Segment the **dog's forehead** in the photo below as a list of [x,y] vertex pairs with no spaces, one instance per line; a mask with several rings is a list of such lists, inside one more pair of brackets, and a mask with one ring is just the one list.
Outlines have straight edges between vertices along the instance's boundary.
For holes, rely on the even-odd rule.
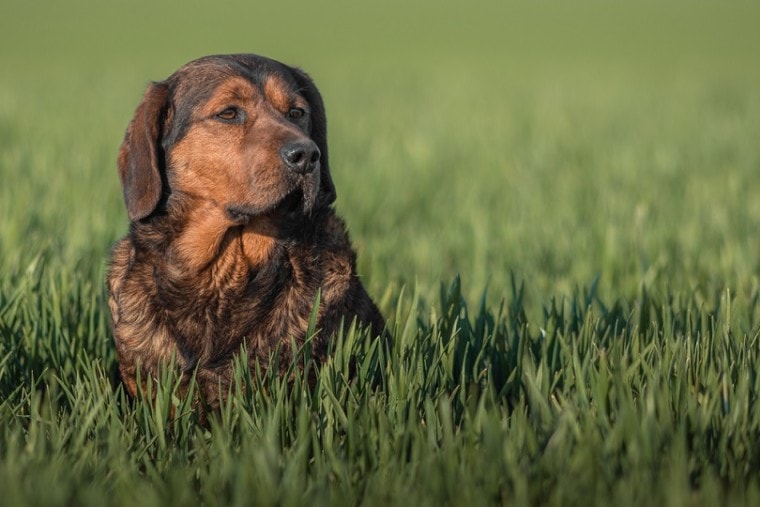
[[250,55],[231,55],[222,57],[208,57],[188,63],[168,78],[176,104],[190,108],[208,101],[212,96],[222,94],[247,96],[259,93],[264,95],[274,103],[283,102],[288,95],[294,94],[298,86],[290,68],[276,61]]

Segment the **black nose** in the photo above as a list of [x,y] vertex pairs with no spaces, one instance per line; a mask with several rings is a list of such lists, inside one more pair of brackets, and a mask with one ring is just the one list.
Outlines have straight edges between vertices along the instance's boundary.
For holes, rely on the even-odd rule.
[[304,174],[312,172],[317,167],[321,154],[320,150],[312,140],[286,143],[281,149],[280,152],[281,157],[286,164],[288,168],[300,174]]

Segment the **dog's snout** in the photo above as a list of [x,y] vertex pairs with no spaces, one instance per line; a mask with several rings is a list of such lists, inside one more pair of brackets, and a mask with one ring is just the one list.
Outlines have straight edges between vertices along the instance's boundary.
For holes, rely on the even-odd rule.
[[289,169],[300,174],[305,174],[314,171],[317,166],[321,156],[320,150],[312,140],[286,143],[281,149],[280,154],[282,159]]

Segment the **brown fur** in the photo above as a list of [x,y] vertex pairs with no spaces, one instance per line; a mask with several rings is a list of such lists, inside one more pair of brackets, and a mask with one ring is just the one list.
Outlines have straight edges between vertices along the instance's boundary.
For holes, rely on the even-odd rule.
[[[314,83],[301,71],[253,54],[205,57],[185,65],[165,81],[150,84],[129,126],[117,161],[130,223],[130,233],[114,246],[108,278],[109,305],[122,378],[130,394],[136,395],[138,369],[142,378],[156,377],[159,368],[173,357],[186,376],[196,372],[204,402],[215,407],[219,393],[227,390],[233,356],[245,345],[251,362],[263,367],[276,346],[288,361],[292,339],[296,346],[302,345],[317,292],[322,293],[318,314],[318,333],[311,345],[316,360],[324,360],[330,340],[343,321],[347,326],[355,318],[377,336],[383,331],[384,321],[356,275],[355,256],[343,223],[331,207],[335,193],[328,166],[324,107]],[[290,170],[279,150],[289,143],[314,141],[321,155],[313,172],[302,174]]]

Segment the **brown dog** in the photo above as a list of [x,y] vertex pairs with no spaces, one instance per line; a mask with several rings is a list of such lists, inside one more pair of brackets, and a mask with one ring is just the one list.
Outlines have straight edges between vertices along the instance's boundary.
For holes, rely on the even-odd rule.
[[336,196],[328,165],[325,112],[320,94],[306,73],[257,55],[208,56],[187,64],[164,81],[150,84],[128,128],[117,161],[130,224],[129,234],[114,246],[108,278],[109,305],[122,378],[130,393],[137,393],[137,374],[155,377],[161,364],[174,359],[187,377],[195,371],[205,404],[218,405],[218,393],[227,391],[233,357],[245,344],[251,365],[257,362],[262,369],[277,346],[286,363],[292,357],[291,344],[302,346],[317,293],[321,290],[316,336],[312,343],[312,355],[318,360],[325,358],[329,340],[343,323],[348,327],[354,318],[377,335],[383,331],[384,320],[356,275],[355,256],[343,223],[331,207]]

